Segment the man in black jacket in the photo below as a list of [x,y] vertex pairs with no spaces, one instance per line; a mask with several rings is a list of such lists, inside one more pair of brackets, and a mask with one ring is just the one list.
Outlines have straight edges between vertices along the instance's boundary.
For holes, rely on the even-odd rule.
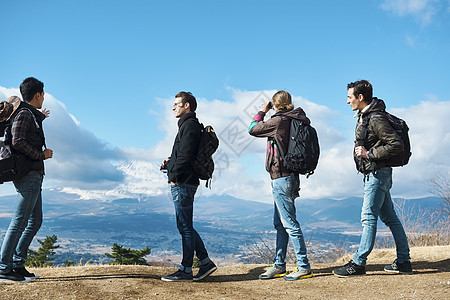
[[[199,184],[199,179],[191,167],[191,162],[197,152],[201,134],[201,127],[195,113],[197,105],[195,97],[190,92],[181,92],[176,95],[173,110],[176,118],[179,118],[178,124],[179,130],[175,140],[170,158],[163,161],[162,169],[167,169],[168,181],[171,186],[171,191],[175,207],[177,226],[182,238],[182,242],[183,258],[179,270],[172,274],[160,278],[165,281],[197,281],[201,280],[209,275],[217,269],[216,265],[210,260],[201,237],[193,227],[193,212],[194,196]],[[198,274],[193,277],[192,270],[194,250],[199,261],[200,267]]]
[[23,81],[20,87],[23,100],[11,117],[13,121],[11,131],[13,148],[28,158],[28,173],[22,177],[13,181],[15,187],[19,195],[16,210],[4,238],[1,250],[0,273],[0,282],[28,282],[34,278],[38,278],[37,274],[29,273],[24,266],[27,256],[29,246],[42,224],[42,201],[41,190],[44,174],[44,160],[52,158],[54,152],[50,149],[43,149],[45,142],[44,133],[42,129],[42,122],[47,115],[38,110],[42,108],[44,97],[43,83],[31,76]]

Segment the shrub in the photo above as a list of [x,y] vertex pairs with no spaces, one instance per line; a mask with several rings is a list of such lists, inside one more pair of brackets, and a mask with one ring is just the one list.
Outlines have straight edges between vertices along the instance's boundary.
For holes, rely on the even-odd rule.
[[25,265],[31,267],[36,267],[53,266],[51,261],[55,258],[49,257],[57,253],[53,250],[58,248],[60,245],[55,245],[57,240],[57,235],[52,235],[51,237],[47,236],[44,241],[38,240],[41,245],[37,252],[30,249],[28,251],[28,257]]
[[112,248],[112,254],[106,253],[104,254],[108,257],[115,260],[108,264],[115,265],[147,265],[146,261],[143,257],[150,254],[151,250],[148,246],[141,250],[137,250],[128,248],[124,248],[123,245],[119,245],[115,242]]

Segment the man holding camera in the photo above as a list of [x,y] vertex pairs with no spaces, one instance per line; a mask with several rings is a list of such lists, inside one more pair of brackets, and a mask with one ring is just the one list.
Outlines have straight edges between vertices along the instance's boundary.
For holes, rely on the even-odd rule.
[[[197,103],[195,98],[190,92],[181,92],[176,95],[173,107],[173,111],[176,118],[179,118],[178,124],[179,130],[174,142],[170,158],[164,160],[161,169],[167,170],[168,180],[171,186],[171,192],[175,207],[177,226],[182,238],[182,244],[183,256],[180,268],[174,273],[160,278],[164,281],[198,281],[203,279],[208,276],[218,268],[210,259],[201,237],[193,227],[193,214],[194,196],[199,185],[199,178],[193,170],[191,166],[191,162],[198,151],[198,147],[201,135],[201,126],[196,116],[195,111],[197,107]],[[193,276],[192,271],[194,252],[199,260],[200,266],[198,274]]]
[[[300,183],[299,174],[293,173],[284,167],[281,159],[280,152],[286,154],[289,142],[291,118],[295,118],[309,125],[310,121],[306,116],[305,112],[300,108],[294,109],[290,94],[285,91],[279,91],[272,97],[272,101],[265,104],[263,108],[254,117],[250,125],[249,131],[250,135],[257,137],[267,137],[266,169],[269,173],[272,180],[272,190],[274,201],[274,226],[277,231],[276,246],[276,255],[273,266],[267,271],[259,276],[260,279],[269,279],[281,277],[289,281],[313,277],[313,274],[307,256],[307,251],[306,246],[300,225],[296,217],[295,199],[299,196]],[[297,269],[287,275],[285,261],[289,237],[292,240],[297,260]],[[265,115],[270,110],[272,105],[276,112],[271,119],[264,122]]]

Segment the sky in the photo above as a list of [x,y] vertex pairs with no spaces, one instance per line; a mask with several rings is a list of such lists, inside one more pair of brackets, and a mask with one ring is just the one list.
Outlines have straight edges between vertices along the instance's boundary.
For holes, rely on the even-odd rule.
[[[271,202],[270,179],[264,168],[264,140],[250,137],[246,131],[251,119],[261,104],[279,90],[286,90],[292,94],[295,105],[303,107],[318,132],[321,148],[321,155],[316,173],[308,179],[302,178],[301,197],[312,198],[330,197],[335,199],[362,195],[362,176],[356,172],[352,157],[355,121],[347,100],[347,83],[362,79],[368,79],[374,86],[374,95],[385,100],[388,110],[406,120],[409,126],[413,155],[409,164],[394,171],[393,196],[412,198],[430,195],[429,180],[436,174],[449,172],[450,124],[450,0],[334,1],[116,1],[0,1],[0,101],[12,95],[20,95],[18,88],[23,79],[32,75],[44,82],[46,94],[44,105],[52,111],[44,125],[48,147],[54,149],[54,158],[46,162],[45,188],[61,187],[81,194],[101,196],[120,186],[125,189],[137,180],[145,184],[148,174],[142,167],[133,173],[123,166],[131,161],[138,162],[155,172],[160,161],[168,156],[177,130],[176,121],[171,110],[174,97],[179,91],[191,91],[199,102],[197,114],[201,122],[214,126],[221,141],[216,159],[216,170],[212,189],[200,191],[206,195],[230,195],[244,199]],[[148,193],[167,190],[163,174],[145,188]],[[0,195],[15,193],[10,183],[0,186]]]

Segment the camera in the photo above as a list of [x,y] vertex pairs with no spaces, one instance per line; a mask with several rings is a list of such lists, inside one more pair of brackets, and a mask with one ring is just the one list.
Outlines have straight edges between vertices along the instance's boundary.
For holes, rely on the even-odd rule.
[[160,171],[163,173],[167,173],[168,172],[167,165],[166,164],[162,164],[160,168]]

